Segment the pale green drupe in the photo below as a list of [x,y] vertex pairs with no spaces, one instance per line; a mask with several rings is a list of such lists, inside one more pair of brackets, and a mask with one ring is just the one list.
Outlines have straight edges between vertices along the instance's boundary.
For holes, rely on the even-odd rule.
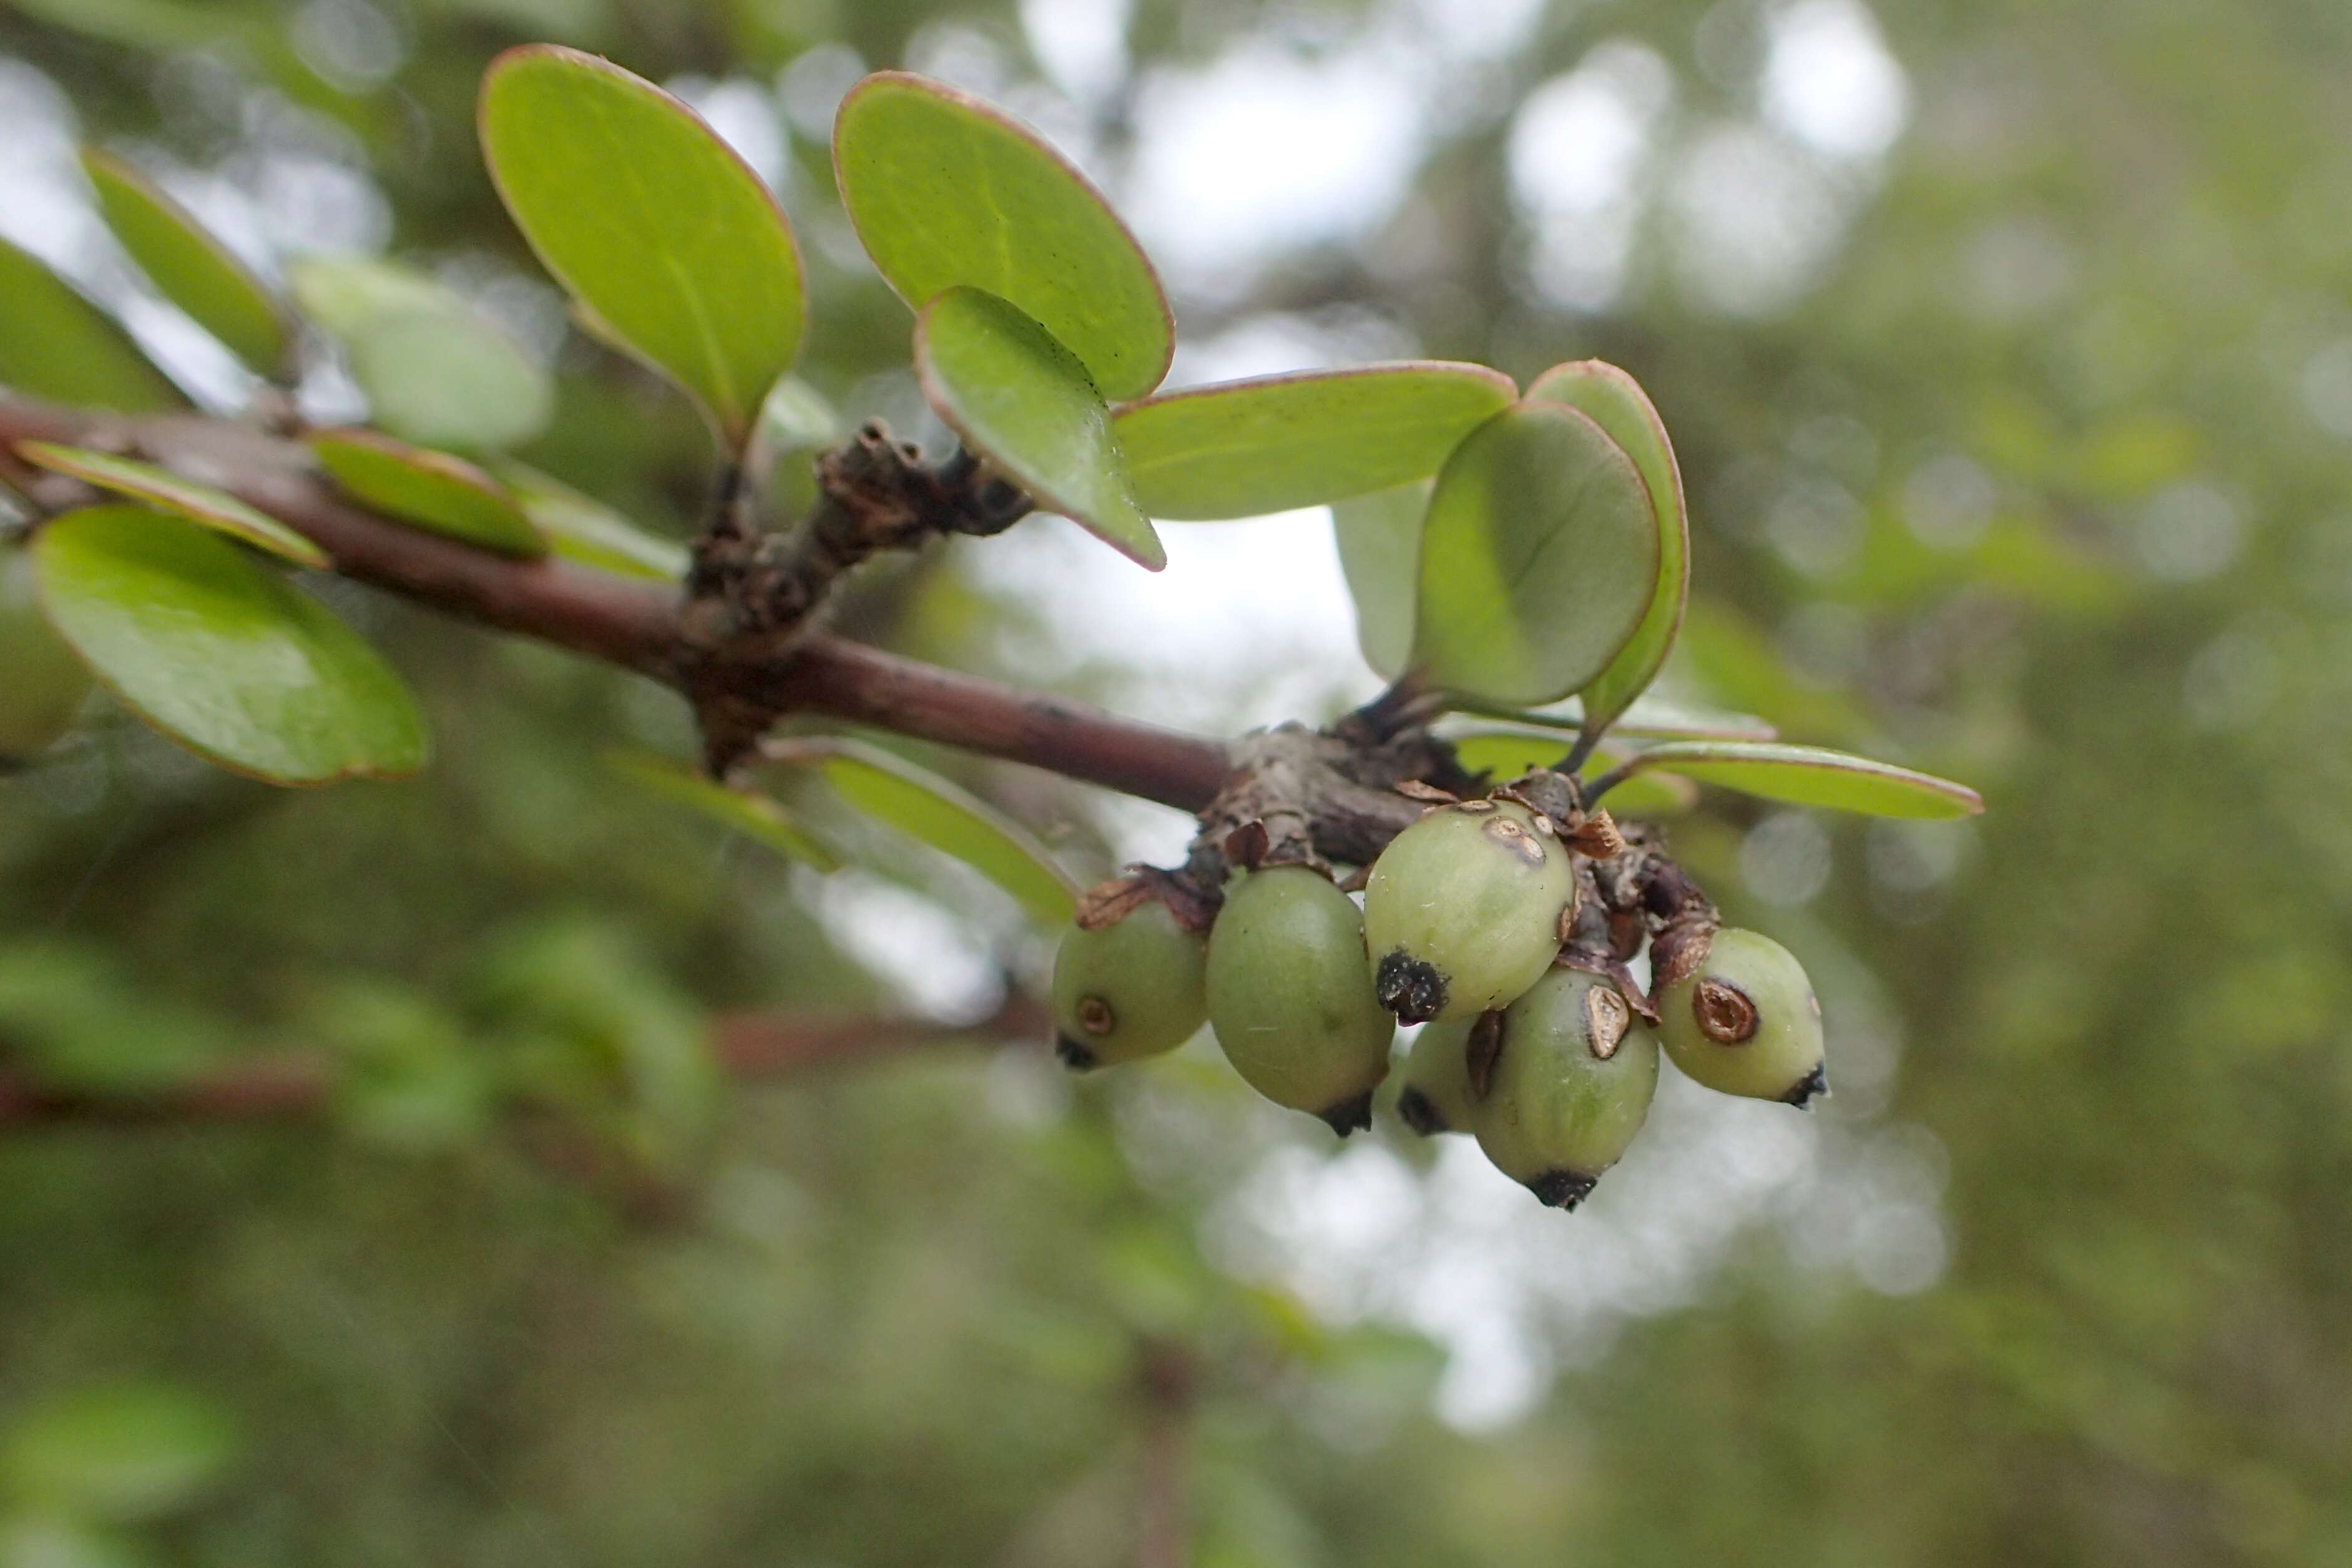
[[1226,1057],[1245,1081],[1275,1102],[1321,1116],[1342,1134],[1369,1124],[1370,1092],[1387,1073],[1394,1023],[1374,998],[1366,971],[1362,916],[1351,900],[1317,870],[1286,865],[1248,874],[1232,887],[1210,938],[1207,981],[1210,1018]]
[[1514,1000],[1546,972],[1559,947],[1561,918],[1575,895],[1570,852],[1522,806],[1511,802],[1471,801],[1433,811],[1398,835],[1377,859],[1366,888],[1365,915],[1370,961],[1379,1000],[1404,1022],[1465,1019]]

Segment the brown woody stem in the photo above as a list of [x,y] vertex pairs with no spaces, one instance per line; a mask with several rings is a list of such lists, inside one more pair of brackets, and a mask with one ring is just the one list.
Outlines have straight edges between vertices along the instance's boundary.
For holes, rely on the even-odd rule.
[[800,710],[1018,762],[1192,812],[1208,805],[1230,767],[1223,742],[1124,719],[1090,705],[965,676],[820,633],[789,638],[751,630],[705,646],[688,636],[677,588],[610,575],[551,558],[527,562],[497,555],[382,516],[345,500],[315,472],[303,447],[225,421],[179,416],[132,418],[0,394],[0,448],[38,439],[140,456],[236,495],[309,537],[334,560],[336,572],[479,625],[537,638],[667,681],[703,707],[715,700],[736,702],[761,721]]

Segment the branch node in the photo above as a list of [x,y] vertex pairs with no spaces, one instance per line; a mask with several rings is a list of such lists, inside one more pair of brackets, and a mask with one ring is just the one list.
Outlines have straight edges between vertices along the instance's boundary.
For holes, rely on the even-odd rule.
[[[1028,496],[989,473],[979,458],[961,448],[938,466],[925,466],[919,447],[898,439],[883,421],[862,424],[850,439],[818,455],[815,466],[822,498],[807,518],[789,535],[762,533],[750,517],[749,492],[740,465],[724,473],[709,527],[697,543],[681,623],[688,645],[705,663],[785,653],[811,628],[836,581],[872,556],[887,551],[918,549],[935,535],[999,533],[1032,509]],[[688,671],[713,772],[740,759],[782,709],[762,712],[739,697],[722,702]]]

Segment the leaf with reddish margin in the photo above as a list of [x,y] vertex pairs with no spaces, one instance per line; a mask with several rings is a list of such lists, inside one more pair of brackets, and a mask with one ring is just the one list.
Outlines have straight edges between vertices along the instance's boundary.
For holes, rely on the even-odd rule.
[[485,470],[448,454],[414,447],[370,431],[348,429],[320,432],[309,437],[311,449],[338,486],[363,503],[409,523],[503,554],[532,559],[549,553],[549,547],[511,493]]
[[155,288],[261,377],[287,374],[291,336],[287,312],[272,291],[193,216],[126,161],[95,149],[84,149],[80,161],[98,195],[100,216]]
[[845,208],[866,252],[888,284],[918,312],[950,288],[978,288],[1005,300],[1037,322],[1083,363],[1097,390],[1108,399],[1139,398],[1160,384],[1173,354],[1173,324],[1165,294],[1149,259],[1099,191],[1037,132],[996,107],[944,84],[912,73],[891,71],[867,76],[843,99],[835,119],[833,158]]
[[635,353],[683,386],[705,408],[731,450],[740,452],[767,392],[796,358],[805,323],[805,278],[791,226],[771,191],[734,151],[688,106],[653,84],[604,59],[559,46],[529,44],[500,54],[484,75],[479,105],[479,140],[500,197],[544,266]]
[[25,442],[18,445],[19,453],[32,462],[215,531],[306,568],[323,570],[331,565],[328,555],[309,539],[230,494],[152,464],[123,457],[43,442]]
[[1164,549],[1133,494],[1110,430],[1108,411],[1078,361],[1035,321],[1004,300],[977,289],[960,288],[942,293],[923,308],[916,330],[916,364],[926,399],[971,449],[1029,492],[1041,509],[1066,515],[1127,555],[1155,572],[1166,564]]
[[124,704],[164,734],[231,770],[282,784],[317,784],[349,776],[405,776],[423,767],[429,750],[423,721],[409,690],[376,651],[313,598],[210,531],[144,508],[110,504],[69,513],[43,526],[33,545],[46,615],[91,670]]

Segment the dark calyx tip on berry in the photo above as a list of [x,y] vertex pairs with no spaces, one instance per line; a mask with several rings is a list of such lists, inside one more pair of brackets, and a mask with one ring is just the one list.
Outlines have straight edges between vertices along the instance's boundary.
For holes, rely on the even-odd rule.
[[1317,1113],[1342,1139],[1357,1131],[1369,1129],[1371,1122],[1372,1089],[1367,1089]]
[[1562,1169],[1543,1173],[1524,1184],[1546,1205],[1567,1211],[1575,1209],[1597,1184],[1597,1177]]
[[1826,1098],[1830,1092],[1824,1065],[1816,1065],[1783,1099],[1784,1102],[1801,1109],[1809,1109],[1811,1101],[1817,1098]]
[[1101,1061],[1093,1047],[1066,1033],[1057,1033],[1055,1041],[1055,1052],[1065,1066],[1074,1071],[1087,1071],[1098,1067]]
[[1400,1095],[1396,1108],[1398,1116],[1411,1131],[1423,1138],[1450,1131],[1436,1105],[1420,1089],[1408,1087]]
[[1442,1011],[1447,1002],[1448,989],[1445,978],[1426,961],[1414,959],[1400,948],[1381,957],[1375,977],[1375,994],[1381,1005],[1407,1025],[1426,1022]]

